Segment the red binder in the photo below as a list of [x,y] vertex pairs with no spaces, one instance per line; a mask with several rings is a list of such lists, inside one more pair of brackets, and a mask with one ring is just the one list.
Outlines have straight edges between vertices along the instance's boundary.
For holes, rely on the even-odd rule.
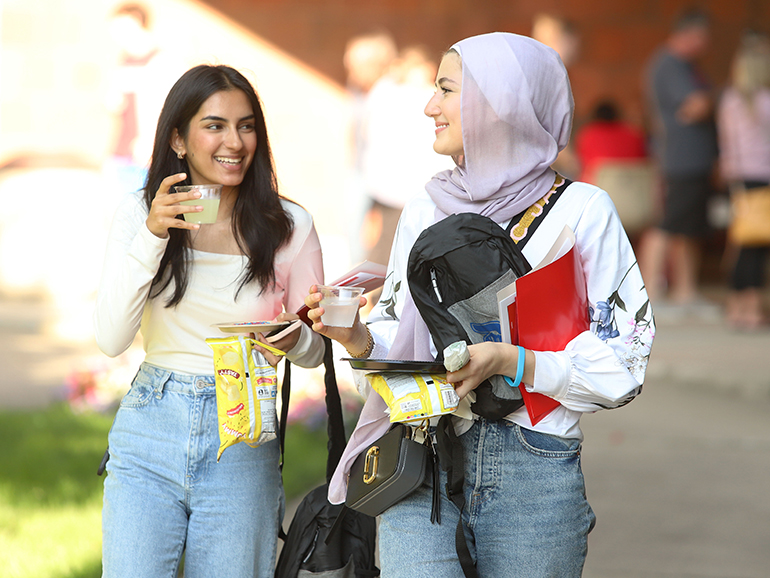
[[[551,251],[540,266],[515,281],[515,300],[506,306],[511,343],[536,351],[562,351],[569,342],[580,333],[589,329],[590,323],[586,283],[579,253],[574,245],[574,234],[566,227]],[[528,392],[522,383],[520,388],[532,425],[536,424],[557,407],[560,402],[541,394]],[[567,252],[554,261],[551,254],[557,254],[564,245],[570,242],[571,246]]]

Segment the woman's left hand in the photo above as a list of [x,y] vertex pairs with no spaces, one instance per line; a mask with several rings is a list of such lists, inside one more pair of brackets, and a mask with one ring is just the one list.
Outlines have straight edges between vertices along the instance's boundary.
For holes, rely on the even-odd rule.
[[518,358],[518,352],[517,348],[509,344],[494,342],[484,342],[477,344],[469,345],[468,350],[470,354],[470,359],[466,365],[456,372],[447,372],[447,381],[454,385],[456,392],[461,399],[477,387],[485,380],[494,375],[507,375],[506,367],[514,367],[514,375]]
[[[271,345],[283,351],[288,352],[292,350],[297,345],[302,329],[301,327],[297,327],[287,335],[278,340],[271,343]],[[291,321],[298,320],[299,316],[295,313],[283,312],[277,316],[275,320],[277,322]]]
[[[273,353],[264,347],[260,347],[258,343],[253,346],[257,350],[262,354],[271,366],[276,367],[283,357]],[[277,347],[275,344],[268,343],[265,337],[260,333],[255,334],[257,335],[252,334],[253,338],[262,343]]]
[[[271,343],[267,341],[266,337],[262,333],[253,334],[252,332],[251,337],[259,342],[265,343],[273,347],[282,351],[287,352],[294,348],[298,342],[301,329],[301,327],[296,329],[281,339]],[[270,365],[277,366],[282,357],[275,354],[265,348],[261,347],[256,343],[254,347],[264,355]],[[276,322],[291,321],[300,318],[295,313],[282,312],[273,320]]]

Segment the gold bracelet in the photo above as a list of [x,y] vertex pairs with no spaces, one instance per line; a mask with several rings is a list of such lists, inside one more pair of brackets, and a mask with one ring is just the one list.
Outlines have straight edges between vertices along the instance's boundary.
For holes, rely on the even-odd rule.
[[353,358],[361,359],[362,358],[368,358],[372,351],[374,346],[374,342],[373,337],[370,330],[369,331],[368,325],[364,324],[364,326],[367,332],[367,345],[364,351],[359,354],[354,354],[347,350],[348,354]]

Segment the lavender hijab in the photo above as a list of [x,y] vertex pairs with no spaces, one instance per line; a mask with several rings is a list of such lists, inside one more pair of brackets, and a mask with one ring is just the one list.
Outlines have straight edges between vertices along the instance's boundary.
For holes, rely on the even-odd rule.
[[553,184],[555,176],[550,167],[569,140],[574,105],[566,69],[556,52],[531,38],[508,33],[492,33],[464,39],[452,47],[462,58],[462,79],[461,108],[465,165],[437,174],[427,185],[428,192],[440,210],[446,215],[463,212],[476,212],[500,222],[507,221],[545,195]]
[[[491,33],[462,40],[452,47],[462,58],[461,110],[464,157],[453,170],[440,172],[425,186],[436,207],[436,222],[454,213],[471,212],[487,216],[500,223],[507,221],[545,195],[555,182],[555,173],[550,167],[569,140],[574,105],[566,69],[555,51],[528,37],[507,33]],[[338,504],[345,500],[348,472],[353,461],[366,447],[385,433],[389,426],[385,402],[373,391],[367,399],[356,426],[330,483],[329,500]],[[430,335],[408,291],[397,333],[388,355],[390,359],[430,360]]]
[[[426,185],[427,192],[436,205],[436,221],[455,213],[472,212],[487,216],[500,223],[506,222],[544,196],[555,182],[555,173],[550,167],[569,140],[574,106],[568,75],[560,58],[554,50],[531,38],[508,33],[491,33],[462,40],[452,47],[462,58],[461,111],[464,157],[454,169],[438,173]],[[429,333],[408,293],[397,334],[388,358],[397,359],[431,360]]]

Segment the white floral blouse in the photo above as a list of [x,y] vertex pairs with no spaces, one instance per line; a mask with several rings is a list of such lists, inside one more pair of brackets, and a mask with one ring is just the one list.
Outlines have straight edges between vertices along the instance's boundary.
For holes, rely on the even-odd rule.
[[[559,436],[582,439],[579,420],[583,413],[619,407],[631,401],[641,390],[655,332],[653,314],[635,256],[613,204],[606,192],[587,183],[573,183],[562,194],[523,248],[524,255],[532,265],[538,264],[544,257],[566,224],[574,231],[586,278],[591,318],[590,330],[579,334],[561,351],[536,352],[535,384],[527,385],[528,390],[548,395],[562,404],[533,427],[524,407],[506,418],[527,428]],[[421,231],[434,223],[435,205],[424,191],[406,205],[398,227],[388,267],[388,274],[380,301],[368,316],[368,324],[376,341],[371,358],[385,358],[395,335],[407,291],[406,266],[411,248]]]

